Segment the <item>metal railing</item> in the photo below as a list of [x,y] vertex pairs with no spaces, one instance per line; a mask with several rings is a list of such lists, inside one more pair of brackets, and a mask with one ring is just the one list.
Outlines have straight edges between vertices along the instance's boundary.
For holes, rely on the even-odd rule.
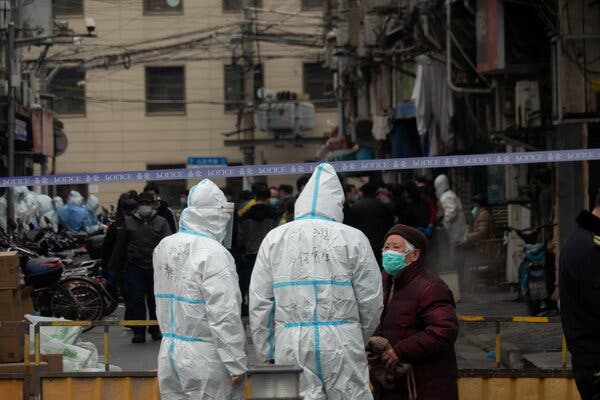
[[41,360],[41,337],[40,333],[41,327],[71,327],[75,326],[82,327],[104,327],[103,338],[103,342],[104,364],[105,372],[110,372],[110,354],[109,331],[110,327],[157,326],[159,321],[153,320],[127,320],[105,319],[107,320],[95,321],[44,321],[36,323],[34,327],[34,349],[35,365],[39,367]]
[[[34,325],[34,362],[37,367],[41,362],[41,337],[40,332],[42,327],[71,327],[75,326],[84,327],[104,327],[103,342],[104,363],[105,371],[109,373],[110,365],[110,338],[109,333],[110,327],[155,326],[159,323],[154,320],[125,320],[108,319],[100,321],[47,321],[39,322]],[[463,315],[458,316],[459,321],[469,323],[478,323],[482,322],[495,324],[495,359],[497,368],[501,367],[501,323],[526,323],[535,324],[560,323],[560,318],[556,317],[540,317],[518,316],[507,317],[497,316]],[[24,327],[24,366],[30,366],[30,340],[29,323],[24,321],[0,321],[0,326],[16,326],[20,325]],[[565,336],[562,333],[561,352],[561,360],[563,369],[567,369],[567,348]]]
[[[556,323],[561,323],[560,317],[542,317],[520,316],[505,317],[497,316],[462,315],[457,317],[461,322],[474,323],[476,322],[495,323],[495,360],[497,369],[501,367],[501,340],[500,335],[502,322],[517,323],[531,323],[535,324]],[[562,336],[561,351],[561,361],[563,370],[567,368],[567,346],[565,337],[563,332]]]

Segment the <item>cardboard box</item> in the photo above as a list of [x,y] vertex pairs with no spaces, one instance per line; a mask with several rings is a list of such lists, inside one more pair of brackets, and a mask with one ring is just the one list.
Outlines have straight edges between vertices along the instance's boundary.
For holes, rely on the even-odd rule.
[[22,297],[20,289],[16,288],[17,289],[0,289],[0,321],[19,321],[23,320],[24,316],[23,308],[22,303]]
[[23,314],[33,314],[35,310],[34,311],[34,307],[32,297],[32,288],[30,287],[22,287],[21,290],[21,294],[22,310]]
[[7,325],[0,325],[0,363],[16,363],[24,361],[24,340],[25,326],[22,324],[9,324]]
[[17,252],[13,251],[14,252],[0,252],[0,289],[15,289],[19,287],[21,274],[19,257]]

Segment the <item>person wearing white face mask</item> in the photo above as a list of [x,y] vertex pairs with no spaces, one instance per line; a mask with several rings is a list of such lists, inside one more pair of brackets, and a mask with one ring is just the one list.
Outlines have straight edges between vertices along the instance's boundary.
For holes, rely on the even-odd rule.
[[423,261],[428,244],[427,237],[417,229],[399,224],[391,228],[386,237],[382,252],[384,299],[384,307],[376,337],[386,339],[392,347],[379,357],[390,371],[401,364],[412,364],[414,377],[398,376],[393,389],[386,389],[379,382],[373,381],[375,400],[391,400],[417,398],[432,400],[456,400],[458,396],[457,383],[457,369],[454,345],[458,331],[458,324],[453,296],[446,284],[435,275],[426,270]]
[[161,395],[164,400],[242,400],[244,393],[244,385],[247,362],[245,351],[245,333],[240,315],[241,297],[234,260],[226,247],[231,247],[232,222],[234,205],[228,202],[223,192],[212,181],[205,179],[190,190],[186,207],[181,214],[179,232],[164,239],[154,251],[154,285],[158,319],[163,335],[158,361],[158,378]]
[[369,390],[367,361],[364,351],[366,343],[377,326],[382,308],[381,276],[367,237],[358,230],[342,224],[344,196],[343,188],[333,167],[328,164],[320,164],[309,179],[295,204],[295,220],[272,230],[264,239],[259,250],[250,285],[250,323],[253,341],[259,360],[282,365],[297,365],[304,369],[300,379],[301,396],[306,400],[370,400],[372,396]]

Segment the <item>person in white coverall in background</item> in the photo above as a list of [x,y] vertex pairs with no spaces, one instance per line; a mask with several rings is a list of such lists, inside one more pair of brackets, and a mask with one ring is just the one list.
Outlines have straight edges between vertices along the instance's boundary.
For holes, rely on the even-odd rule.
[[234,261],[227,249],[221,244],[226,235],[229,219],[233,216],[223,210],[228,202],[221,190],[211,180],[204,180],[190,190],[187,207],[181,215],[179,232],[162,240],[155,250],[153,258],[155,295],[157,316],[163,336],[158,359],[158,378],[162,400],[226,400],[243,398],[245,389],[244,385],[247,362],[245,351],[245,333],[241,319],[241,296]]
[[369,389],[369,373],[364,347],[377,326],[383,308],[381,274],[367,237],[358,230],[342,224],[343,216],[344,191],[333,167],[328,164],[320,164],[295,203],[295,220],[271,231],[262,242],[252,276],[250,288],[250,322],[253,341],[259,360],[282,365],[298,365],[304,369],[301,378],[301,395],[305,400],[330,399],[364,400],[373,398]]

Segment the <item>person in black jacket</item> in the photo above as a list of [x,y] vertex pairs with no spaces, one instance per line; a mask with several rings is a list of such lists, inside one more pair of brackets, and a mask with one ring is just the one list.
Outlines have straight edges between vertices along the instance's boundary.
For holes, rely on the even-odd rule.
[[391,207],[376,199],[377,185],[373,183],[369,182],[359,188],[361,198],[353,205],[351,226],[362,231],[368,238],[379,265],[381,268],[381,252],[385,235],[394,224],[394,219]]
[[560,307],[562,324],[568,347],[572,355],[572,362],[573,374],[582,400],[600,399],[600,189],[592,212],[585,210],[581,212],[577,218],[578,227],[567,239],[561,249],[560,256]]
[[[126,311],[129,317],[134,320],[146,320],[146,306],[147,306],[150,320],[156,320],[156,306],[154,297],[153,276],[153,250],[163,238],[172,234],[170,227],[165,219],[157,215],[155,210],[156,202],[154,198],[150,193],[144,192],[137,197],[138,208],[131,217],[126,218],[122,227],[118,234],[114,249],[109,266],[110,270],[114,271],[126,261],[125,280],[127,287]],[[144,343],[146,339],[146,327],[142,326],[133,328],[134,335],[131,343]],[[162,336],[157,326],[153,326],[148,329],[153,340],[161,340]]]
[[248,310],[247,297],[252,273],[260,246],[265,236],[278,225],[279,217],[277,209],[268,204],[268,200],[270,196],[270,189],[265,183],[257,183],[252,187],[255,194],[254,200],[254,204],[241,215],[238,224],[238,246],[241,264],[238,268],[238,272],[241,292],[243,301],[242,314],[247,316]]
[[167,221],[170,227],[172,234],[178,231],[177,221],[174,212],[169,208],[168,203],[160,198],[160,192],[159,187],[155,184],[151,184],[145,185],[144,192],[150,193],[156,200],[159,206],[156,209],[156,213]]
[[[135,199],[129,198],[127,194],[123,194],[119,200],[117,205],[116,216],[115,220],[111,223],[104,238],[102,249],[102,264],[108,271],[110,281],[117,283],[121,295],[125,300],[127,295],[126,291],[127,287],[125,284],[124,275],[124,265],[117,266],[115,270],[110,270],[109,267],[110,262],[119,232],[125,223],[125,217],[132,216],[137,207],[137,203]],[[130,319],[128,313],[126,312],[124,317],[126,320]]]

